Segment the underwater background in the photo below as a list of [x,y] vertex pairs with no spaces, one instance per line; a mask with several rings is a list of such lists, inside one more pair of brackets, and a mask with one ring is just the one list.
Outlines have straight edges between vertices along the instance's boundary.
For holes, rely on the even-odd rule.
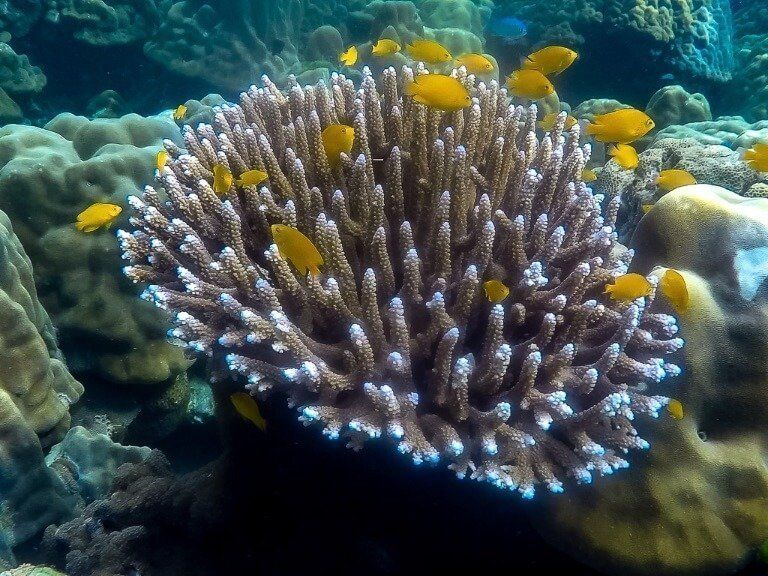
[[0,576],[122,576],[256,574],[373,575],[566,571],[578,575],[768,574],[768,65],[768,3],[759,0],[0,0]]

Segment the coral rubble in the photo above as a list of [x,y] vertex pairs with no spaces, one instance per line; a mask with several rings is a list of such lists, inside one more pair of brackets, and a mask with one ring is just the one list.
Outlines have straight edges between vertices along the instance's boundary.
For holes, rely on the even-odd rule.
[[[345,437],[353,448],[374,437],[387,436],[416,463],[444,459],[457,472],[532,496],[538,484],[559,493],[567,476],[582,482],[627,466],[626,451],[649,446],[632,427],[635,414],[655,416],[667,398],[644,393],[678,368],[663,358],[681,346],[674,317],[648,310],[654,296],[628,303],[607,300],[601,293],[604,285],[625,272],[632,254],[617,245],[613,227],[619,199],[610,199],[606,209],[580,178],[590,147],[579,145],[579,127],[563,133],[564,114],[541,141],[535,135],[536,108],[509,107],[505,89],[460,75],[475,97],[469,109],[448,114],[426,108],[401,95],[398,82],[410,82],[415,71],[405,68],[400,79],[393,68],[386,70],[379,85],[367,74],[359,87],[337,74],[330,85],[294,86],[285,94],[269,81],[242,94],[239,105],[221,107],[210,124],[184,130],[185,151],[167,140],[170,162],[158,175],[158,185],[131,199],[133,232],[118,231],[130,279],[149,284],[143,296],[176,315],[171,337],[247,379],[252,393],[284,390],[306,424],[319,422],[328,438]],[[319,277],[298,275],[272,242],[270,225],[278,223],[297,228],[317,245],[325,261]],[[268,171],[270,186],[231,189],[220,199],[210,185],[215,163],[239,174],[253,167]],[[353,153],[332,170],[322,145],[321,130],[334,122],[350,123],[356,131]],[[508,300],[493,305],[483,296],[483,281],[502,280],[512,289]]]

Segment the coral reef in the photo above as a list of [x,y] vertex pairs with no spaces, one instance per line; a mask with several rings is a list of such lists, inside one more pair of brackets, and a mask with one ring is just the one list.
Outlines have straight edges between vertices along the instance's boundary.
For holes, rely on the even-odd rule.
[[[144,297],[176,314],[172,337],[246,379],[253,394],[283,389],[308,425],[319,421],[328,438],[344,437],[356,448],[369,438],[387,436],[416,463],[446,460],[454,471],[532,496],[538,484],[558,493],[569,476],[582,483],[628,465],[623,452],[648,446],[630,423],[635,414],[656,415],[667,399],[641,392],[679,369],[662,358],[682,345],[673,317],[647,310],[654,297],[630,303],[603,300],[602,286],[624,272],[631,255],[616,244],[613,226],[619,199],[611,199],[604,214],[599,200],[580,179],[590,148],[578,146],[579,127],[563,134],[564,114],[551,134],[539,141],[535,135],[536,108],[508,107],[505,90],[463,77],[477,100],[468,109],[449,115],[430,110],[399,94],[397,73],[389,68],[378,88],[372,76],[366,75],[359,90],[343,76],[334,76],[332,84],[305,88],[294,85],[285,96],[270,81],[241,95],[240,105],[223,107],[210,125],[184,129],[185,152],[169,140],[165,144],[172,160],[159,174],[159,190],[148,186],[141,197],[131,197],[133,233],[118,232],[131,280],[149,283]],[[271,240],[270,224],[294,226],[314,241],[325,260],[320,277],[297,275]],[[268,171],[271,186],[233,188],[220,199],[210,186],[211,170],[218,161],[237,174],[254,167]],[[321,142],[321,129],[338,120],[355,126],[355,149],[332,171]],[[494,278],[507,283],[512,291],[505,303],[490,303],[483,295],[483,282]],[[403,83],[415,72],[405,68]]]
[[52,568],[45,566],[35,566],[28,564],[24,564],[15,568],[2,572],[1,576],[67,576],[67,575]]
[[45,310],[38,300],[34,283],[31,263],[18,239],[14,234],[8,217],[0,211],[0,313],[0,387],[7,392],[16,405],[21,417],[46,446],[59,440],[70,426],[69,405],[77,401],[82,392],[82,386],[68,373],[56,343],[54,328]]
[[637,252],[632,266],[640,273],[648,273],[655,265],[672,266],[684,275],[691,298],[691,309],[681,320],[681,333],[688,342],[684,350],[686,369],[675,396],[684,404],[683,420],[664,419],[645,465],[617,479],[610,492],[588,487],[571,494],[569,499],[551,499],[534,520],[561,545],[602,570],[617,574],[722,574],[734,572],[768,536],[768,472],[765,455],[766,390],[768,375],[764,359],[768,349],[766,321],[765,256],[768,252],[768,199],[746,199],[718,187],[698,185],[674,190],[661,199],[640,224],[631,244]]
[[750,121],[768,120],[768,10],[762,2],[750,2],[741,7],[734,16],[735,53],[737,66],[733,82],[729,85],[731,98]]
[[601,171],[598,179],[593,185],[597,191],[609,197],[621,197],[621,203],[617,225],[620,241],[627,242],[643,215],[642,206],[653,203],[665,193],[654,183],[661,170],[671,168],[683,169],[691,173],[699,183],[725,187],[741,195],[757,195],[757,189],[751,188],[761,183],[768,183],[768,174],[757,172],[745,164],[740,153],[719,145],[703,144],[693,139],[664,138],[655,142],[640,154],[638,167],[634,170],[624,170],[614,162],[607,164]]
[[74,502],[55,476],[44,464],[43,447],[49,446],[63,436],[70,424],[69,406],[81,396],[82,386],[68,373],[56,344],[54,330],[47,314],[37,299],[30,262],[12,231],[8,218],[0,211],[0,569],[5,562],[13,563],[12,548],[43,529],[47,525],[65,518]]
[[179,351],[164,342],[167,319],[162,314],[131,297],[131,286],[115,272],[121,260],[112,234],[103,232],[86,235],[76,230],[73,223],[77,214],[93,202],[125,203],[126,196],[135,193],[152,178],[155,154],[163,138],[180,140],[180,134],[174,123],[166,120],[129,115],[118,119],[89,120],[66,113],[56,117],[43,128],[13,125],[0,129],[0,208],[6,211],[34,265],[40,298],[57,325],[62,346],[73,369],[80,372],[91,372],[110,381],[132,385],[155,384],[172,380],[185,369],[187,362]]
[[143,40],[151,36],[160,25],[161,13],[157,5],[168,3],[154,0],[47,0],[47,4],[45,18],[52,23],[71,29],[74,39],[98,46],[126,44]]
[[655,141],[672,138],[677,139],[693,139],[702,144],[726,146],[734,150],[741,148],[746,149],[751,148],[756,142],[768,140],[768,120],[762,120],[754,123],[750,123],[740,116],[722,116],[710,121],[695,122],[681,125],[671,125],[654,134]]
[[27,33],[32,26],[42,14],[43,8],[43,0],[5,0],[0,7],[0,30],[8,32],[14,36],[22,36]]
[[12,94],[20,93],[39,92],[46,85],[46,78],[41,69],[31,64],[27,56],[17,54],[9,44],[0,42],[0,88]]
[[80,426],[71,428],[60,443],[54,446],[46,456],[46,463],[58,473],[73,492],[75,492],[87,503],[109,495],[117,469],[125,463],[139,463],[148,459],[153,451],[149,447],[125,446],[112,442],[107,434],[92,432]]
[[678,125],[699,122],[712,121],[712,116],[709,104],[705,96],[699,93],[690,94],[681,85],[664,86],[652,96],[646,106],[645,111],[655,121],[656,129],[660,130],[671,125]]
[[734,62],[731,32],[731,10],[729,0],[567,0],[543,3],[526,0],[502,0],[497,4],[529,23],[529,35],[537,44],[554,43],[569,45],[589,53],[591,62],[595,65],[607,42],[614,48],[608,56],[614,69],[642,65],[644,70],[656,70],[659,76],[674,71],[685,79],[703,79],[720,82],[729,81]]

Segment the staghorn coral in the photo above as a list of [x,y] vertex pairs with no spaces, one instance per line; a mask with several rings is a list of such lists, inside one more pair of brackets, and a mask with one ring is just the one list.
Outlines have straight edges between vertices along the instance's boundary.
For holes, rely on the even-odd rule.
[[[603,284],[625,271],[632,254],[617,245],[613,227],[619,199],[610,200],[604,213],[599,198],[579,179],[590,149],[579,145],[579,127],[563,134],[564,114],[555,129],[540,141],[535,135],[536,109],[509,106],[505,89],[460,75],[475,97],[471,107],[451,114],[430,110],[399,94],[398,74],[388,68],[378,86],[367,70],[359,90],[343,76],[335,75],[330,86],[292,87],[286,96],[270,81],[241,95],[240,105],[222,107],[210,125],[184,129],[185,151],[167,141],[171,161],[158,175],[159,188],[147,187],[142,197],[131,197],[134,232],[118,231],[130,279],[150,283],[143,296],[176,313],[172,338],[234,373],[246,375],[252,394],[284,389],[306,425],[319,422],[328,438],[346,437],[356,449],[367,439],[386,435],[417,464],[445,459],[454,471],[532,496],[537,484],[559,493],[567,476],[583,482],[629,465],[622,456],[630,449],[649,447],[632,426],[634,414],[656,415],[667,399],[644,394],[648,387],[680,369],[661,358],[681,346],[674,317],[647,311],[654,297],[629,303],[602,301]],[[326,260],[319,277],[297,275],[272,243],[269,226],[276,222],[296,227],[313,240]],[[270,186],[233,189],[221,199],[211,190],[211,170],[218,161],[237,174],[256,166],[269,172]],[[332,171],[321,143],[321,129],[334,121],[354,124],[356,139],[352,157],[343,156],[341,168]],[[513,289],[505,303],[491,304],[482,294],[482,282],[492,278],[503,280]],[[405,67],[400,80],[407,83],[415,72]]]

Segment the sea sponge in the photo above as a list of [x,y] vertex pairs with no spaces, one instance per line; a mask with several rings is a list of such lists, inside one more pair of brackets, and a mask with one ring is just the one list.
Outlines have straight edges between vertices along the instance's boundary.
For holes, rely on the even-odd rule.
[[619,477],[609,492],[586,486],[566,499],[549,499],[545,510],[533,517],[543,532],[579,558],[611,574],[727,574],[736,570],[768,536],[768,472],[764,423],[768,417],[768,367],[764,360],[768,352],[768,294],[766,287],[768,248],[768,199],[746,199],[720,187],[697,185],[674,190],[661,199],[639,225],[631,243],[636,252],[632,269],[646,274],[656,266],[670,266],[682,272],[688,287],[692,307],[681,319],[681,333],[686,340],[683,382],[673,395],[683,403],[684,419],[664,418],[646,462],[632,474]]

